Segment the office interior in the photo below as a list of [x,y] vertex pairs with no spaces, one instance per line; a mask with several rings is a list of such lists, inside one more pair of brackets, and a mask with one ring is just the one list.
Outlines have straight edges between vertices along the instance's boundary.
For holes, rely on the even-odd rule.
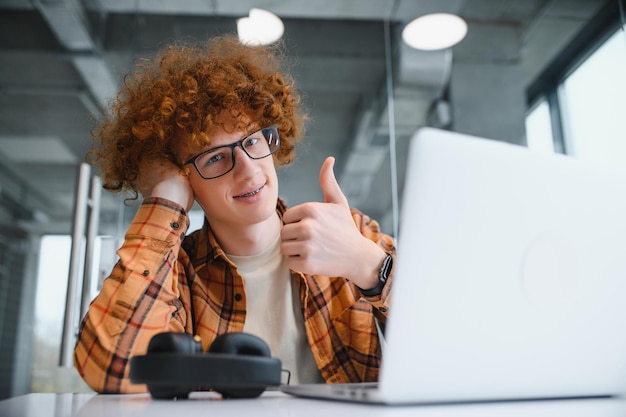
[[[115,250],[140,201],[101,190],[97,169],[83,163],[91,144],[90,130],[136,60],[171,42],[237,32],[237,20],[248,16],[252,7],[270,11],[285,23],[282,38],[296,83],[311,118],[292,165],[279,169],[280,193],[288,205],[323,200],[317,177],[325,156],[335,155],[337,179],[350,203],[378,221],[385,232],[396,236],[409,140],[416,130],[426,125],[528,147],[537,152],[562,153],[620,169],[626,166],[622,126],[626,81],[626,39],[623,0],[241,0],[185,1],[101,0],[1,0],[0,5],[0,400],[32,392],[88,392],[61,349],[71,345],[81,313],[115,260]],[[432,50],[417,50],[402,40],[402,31],[412,20],[435,12],[460,16],[467,24],[466,36],[453,46]],[[191,213],[192,227],[201,225],[202,213],[195,206]]]

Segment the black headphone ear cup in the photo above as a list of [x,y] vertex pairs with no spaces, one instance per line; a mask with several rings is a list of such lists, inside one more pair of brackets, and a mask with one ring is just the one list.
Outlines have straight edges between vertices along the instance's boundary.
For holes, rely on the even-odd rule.
[[[226,333],[219,336],[215,339],[209,348],[209,353],[219,353],[237,355],[245,355],[267,357],[271,357],[270,348],[264,340],[258,337],[248,333]],[[264,392],[265,388],[226,388],[214,387],[215,391],[221,394],[223,398],[254,398],[259,396]]]
[[[202,346],[198,338],[186,333],[172,332],[165,332],[154,335],[149,343],[147,350],[149,354],[171,353],[184,354],[198,354],[202,353]],[[188,398],[191,388],[182,386],[174,385],[171,386],[167,385],[153,384],[147,383],[150,394],[157,399],[171,399],[175,398],[182,399]]]

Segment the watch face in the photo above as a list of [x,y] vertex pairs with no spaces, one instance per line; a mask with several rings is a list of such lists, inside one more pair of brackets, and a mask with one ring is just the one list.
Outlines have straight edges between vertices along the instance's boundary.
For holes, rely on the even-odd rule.
[[385,282],[389,276],[392,268],[393,260],[392,256],[391,255],[387,255],[379,271],[379,280],[383,282]]

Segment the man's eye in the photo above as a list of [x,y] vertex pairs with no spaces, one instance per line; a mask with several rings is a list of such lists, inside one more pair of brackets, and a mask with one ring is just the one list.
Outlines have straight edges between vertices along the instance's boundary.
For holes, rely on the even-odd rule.
[[255,146],[258,142],[259,140],[258,138],[250,137],[246,139],[244,145],[246,148]]
[[225,157],[223,154],[219,153],[215,154],[213,154],[209,157],[206,160],[205,165],[211,165],[217,163]]

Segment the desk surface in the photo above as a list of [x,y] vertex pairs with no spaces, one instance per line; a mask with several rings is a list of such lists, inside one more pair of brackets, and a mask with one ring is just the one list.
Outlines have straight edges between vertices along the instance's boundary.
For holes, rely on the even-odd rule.
[[557,416],[580,417],[626,417],[626,399],[596,399],[549,401],[532,401],[489,403],[456,405],[400,406],[365,405],[348,403],[295,398],[279,392],[265,392],[259,399],[223,400],[215,393],[193,393],[188,400],[153,400],[148,394],[126,395],[65,394],[53,394],[35,393],[0,401],[0,416],[5,417],[102,417],[116,416],[183,417],[204,416],[288,417],[292,416],[315,417],[326,415],[332,416],[387,417],[462,417],[474,416],[486,417]]

